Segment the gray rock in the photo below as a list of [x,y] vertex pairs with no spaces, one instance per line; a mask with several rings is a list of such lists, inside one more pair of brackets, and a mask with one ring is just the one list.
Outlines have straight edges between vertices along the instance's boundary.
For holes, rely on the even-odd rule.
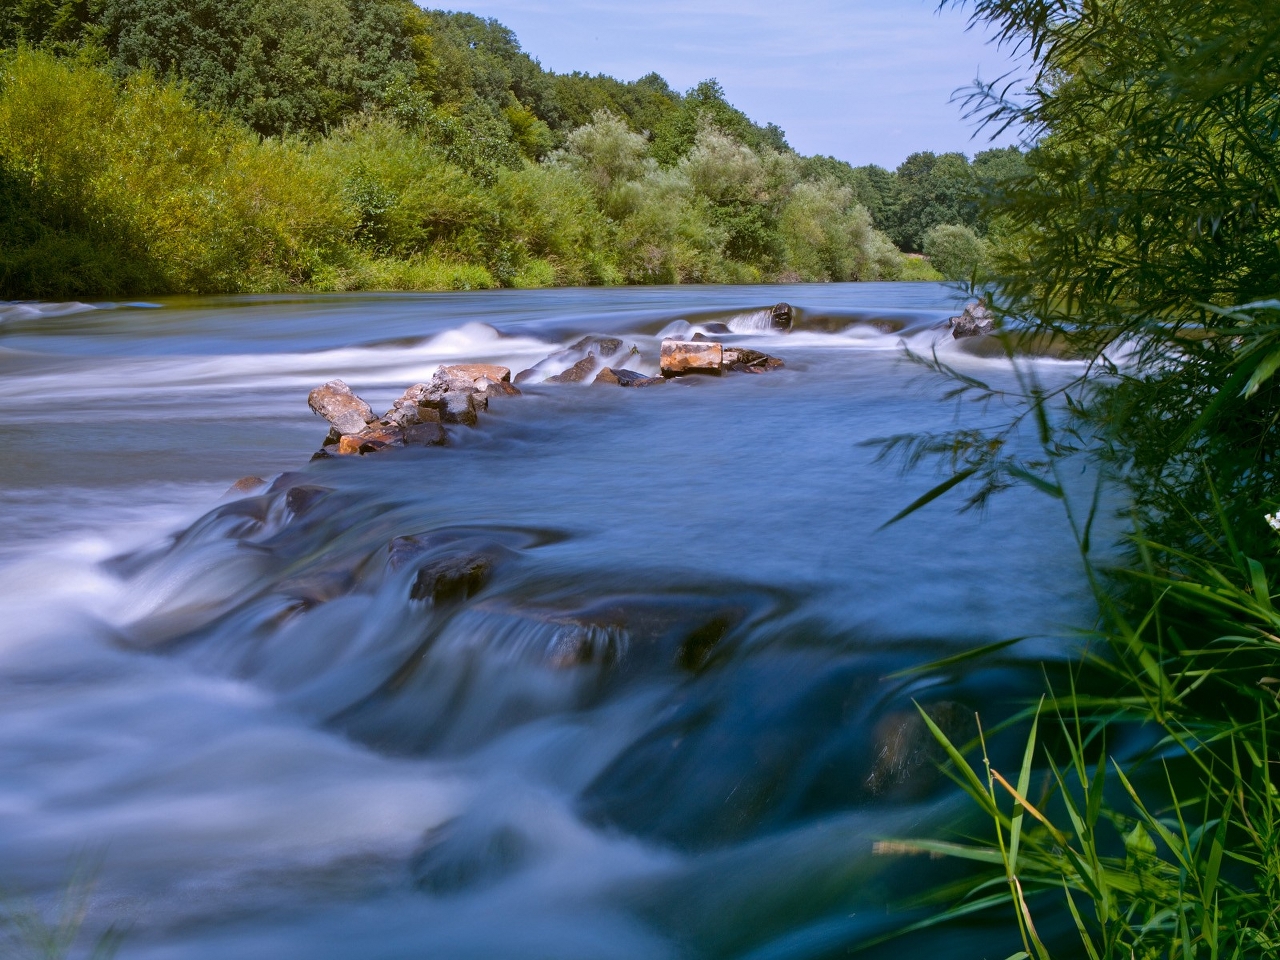
[[478,409],[483,409],[484,401],[478,400],[476,394],[469,390],[455,390],[444,393],[441,401],[443,408],[441,414],[443,422],[472,426],[476,425]]
[[313,412],[327,420],[341,434],[352,434],[363,430],[368,423],[373,422],[376,418],[368,404],[357,396],[341,379],[334,379],[311,391],[308,397],[308,405]]
[[950,318],[949,322],[954,339],[959,339],[974,337],[991,334],[995,331],[995,319],[984,302],[980,300],[967,304],[961,315]]

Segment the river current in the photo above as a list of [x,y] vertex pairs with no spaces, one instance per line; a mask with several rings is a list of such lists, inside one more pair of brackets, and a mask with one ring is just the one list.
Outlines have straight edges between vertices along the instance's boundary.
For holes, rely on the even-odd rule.
[[[1062,656],[1093,614],[1074,544],[1059,506],[1031,489],[1003,493],[986,512],[960,513],[945,499],[884,530],[884,522],[939,480],[928,468],[902,476],[863,441],[1002,416],[997,407],[958,406],[901,356],[904,342],[984,379],[1008,379],[1007,361],[974,356],[941,325],[964,301],[942,284],[880,284],[168,299],[152,304],[0,305],[0,887],[47,906],[86,859],[96,874],[87,933],[111,921],[127,926],[121,958],[591,958],[822,958],[912,918],[893,906],[945,874],[936,862],[873,855],[873,841],[957,827],[971,812],[937,774],[911,702],[920,701],[963,732],[974,709],[994,717],[1040,687],[1035,660]],[[786,368],[758,376],[690,377],[643,389],[524,382],[521,396],[496,398],[476,428],[452,427],[449,446],[308,462],[327,431],[305,402],[312,386],[340,376],[379,411],[441,364],[483,360],[522,370],[590,334],[623,339],[632,369],[655,374],[660,336],[700,331],[783,358]],[[421,596],[421,570],[481,557],[485,574],[460,595]],[[997,663],[917,675],[904,669],[1018,635],[1030,637]],[[996,928],[970,931],[974,956],[1011,953]],[[765,308],[782,299],[798,308],[793,332],[773,332]],[[939,945],[915,940],[892,951],[934,958]],[[247,474],[269,481],[261,491],[227,494]],[[1037,360],[1050,379],[1071,365]]]

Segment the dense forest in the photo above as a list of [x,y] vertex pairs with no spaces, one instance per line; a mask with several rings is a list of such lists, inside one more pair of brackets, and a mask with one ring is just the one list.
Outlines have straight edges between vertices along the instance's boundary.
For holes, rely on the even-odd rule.
[[999,231],[976,202],[983,187],[1022,170],[1023,156],[1017,149],[912,155],[894,171],[795,153],[776,124],[759,124],[731,105],[714,79],[679,93],[655,73],[634,81],[544,70],[503,25],[468,14],[423,10],[408,0],[16,0],[0,10],[0,297],[289,289],[416,289],[583,284],[785,281],[967,277],[988,258],[988,234]]

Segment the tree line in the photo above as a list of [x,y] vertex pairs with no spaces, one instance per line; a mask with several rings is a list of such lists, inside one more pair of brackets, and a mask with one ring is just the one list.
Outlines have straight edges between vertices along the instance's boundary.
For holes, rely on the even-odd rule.
[[941,275],[913,253],[925,251],[948,277],[968,276],[986,256],[991,225],[976,201],[981,183],[1018,168],[1018,150],[988,150],[970,161],[961,154],[914,154],[895,171],[796,154],[777,125],[757,123],[733,106],[713,79],[680,93],[655,73],[634,81],[544,70],[504,25],[469,14],[424,10],[407,0],[16,0],[0,13],[0,297],[288,289],[456,288],[605,283],[656,283],[937,278]]

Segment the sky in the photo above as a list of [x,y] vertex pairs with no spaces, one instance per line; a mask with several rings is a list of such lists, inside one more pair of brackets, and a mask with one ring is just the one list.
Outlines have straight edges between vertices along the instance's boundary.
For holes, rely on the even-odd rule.
[[629,81],[656,70],[681,92],[712,76],[720,81],[730,101],[759,123],[775,122],[785,130],[790,144],[802,154],[828,154],[855,164],[874,163],[893,168],[915,150],[973,152],[1014,142],[1011,134],[993,142],[965,118],[953,95],[979,77],[992,81],[1017,66],[1008,55],[969,27],[967,14],[956,8],[939,11],[934,0],[548,0],[466,0],[453,8],[495,18],[514,30],[524,49],[551,71],[605,73]]

